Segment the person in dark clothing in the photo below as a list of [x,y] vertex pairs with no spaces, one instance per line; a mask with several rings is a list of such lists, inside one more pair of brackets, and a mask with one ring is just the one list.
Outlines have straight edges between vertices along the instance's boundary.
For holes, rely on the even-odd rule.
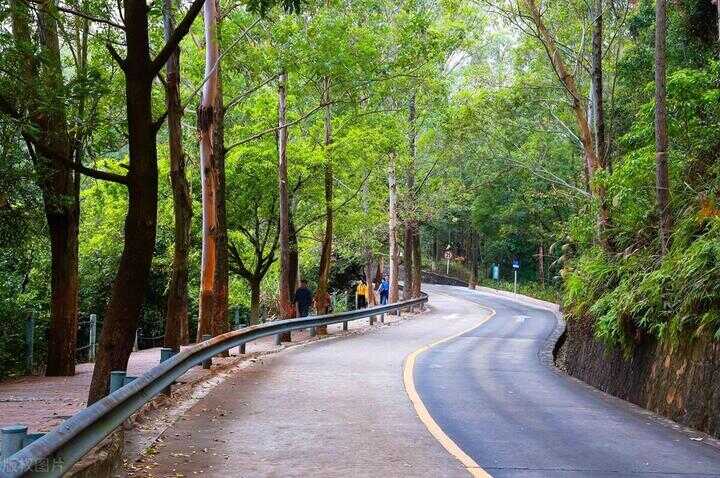
[[380,304],[383,305],[388,304],[389,286],[388,282],[384,276],[379,285],[377,290],[380,296]]
[[312,294],[311,290],[307,286],[307,282],[301,279],[300,285],[296,290],[294,294],[293,302],[296,308],[298,317],[304,317],[308,316],[311,304],[312,304]]

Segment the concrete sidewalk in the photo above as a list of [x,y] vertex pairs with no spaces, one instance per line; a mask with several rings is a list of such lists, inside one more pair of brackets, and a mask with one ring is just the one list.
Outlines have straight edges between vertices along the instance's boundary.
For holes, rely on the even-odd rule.
[[[0,383],[0,427],[18,424],[27,425],[30,432],[46,432],[51,430],[86,406],[85,405],[93,370],[93,363],[87,363],[76,366],[76,375],[71,377],[58,377],[28,376],[11,379]],[[138,376],[159,364],[160,348],[153,348],[132,353],[128,366],[128,374]],[[246,344],[246,355],[253,355],[281,350],[288,345],[276,346],[274,337],[266,337]],[[194,367],[178,381],[179,385],[197,382],[211,376],[215,371],[204,370],[200,367]],[[230,350],[231,358],[215,358],[213,363],[224,369],[240,360],[237,348]],[[292,332],[293,343],[311,340],[307,330]],[[356,330],[367,326],[367,319],[349,322],[350,330]],[[335,333],[341,330],[341,325],[329,326],[329,333]]]

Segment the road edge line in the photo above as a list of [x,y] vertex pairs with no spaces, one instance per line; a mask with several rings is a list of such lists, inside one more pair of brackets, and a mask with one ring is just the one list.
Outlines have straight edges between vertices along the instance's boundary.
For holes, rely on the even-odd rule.
[[437,441],[454,457],[461,462],[470,475],[476,478],[492,478],[492,475],[488,473],[458,446],[442,429],[433,418],[425,406],[416,389],[413,375],[414,367],[417,357],[431,348],[456,338],[481,326],[497,314],[493,308],[481,305],[479,306],[490,311],[479,323],[468,329],[448,337],[435,341],[412,352],[405,360],[403,370],[403,379],[406,392],[420,420]]

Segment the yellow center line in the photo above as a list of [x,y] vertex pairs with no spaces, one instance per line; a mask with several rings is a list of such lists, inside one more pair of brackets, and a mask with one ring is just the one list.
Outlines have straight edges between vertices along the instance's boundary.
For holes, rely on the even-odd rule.
[[490,312],[477,324],[466,330],[424,346],[411,353],[405,360],[403,372],[404,386],[418,416],[428,430],[441,445],[463,465],[471,476],[478,478],[493,478],[468,455],[445,433],[429,413],[417,391],[414,383],[413,370],[417,357],[431,348],[451,340],[469,332],[481,326],[496,314],[495,310],[489,307],[481,306]]

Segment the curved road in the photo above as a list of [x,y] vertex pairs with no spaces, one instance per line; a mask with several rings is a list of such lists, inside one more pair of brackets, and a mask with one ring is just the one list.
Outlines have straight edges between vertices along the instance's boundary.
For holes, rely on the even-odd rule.
[[[171,425],[132,476],[163,477],[188,476],[246,477],[273,476],[461,477],[480,470],[463,465],[440,444],[420,420],[403,384],[403,367],[408,357],[415,357],[414,368],[405,370],[426,409],[445,434],[485,471],[494,477],[615,477],[628,476],[689,477],[720,476],[720,452],[628,404],[601,393],[540,363],[538,352],[556,324],[551,312],[494,295],[452,287],[427,285],[432,311],[415,318],[294,348],[264,358],[228,378]],[[454,335],[459,336],[426,349],[422,348]],[[497,314],[487,322],[488,308],[493,307]]]
[[691,440],[689,435],[671,428],[667,423],[625,402],[601,393],[542,364],[538,355],[557,323],[553,313],[499,296],[466,289],[428,286],[429,291],[445,293],[463,300],[490,307],[497,312],[493,318],[474,330],[431,349],[418,358],[414,371],[416,387],[427,409],[446,434],[484,469],[494,477],[615,477],[622,476],[695,477],[720,476],[720,451],[706,444]]

